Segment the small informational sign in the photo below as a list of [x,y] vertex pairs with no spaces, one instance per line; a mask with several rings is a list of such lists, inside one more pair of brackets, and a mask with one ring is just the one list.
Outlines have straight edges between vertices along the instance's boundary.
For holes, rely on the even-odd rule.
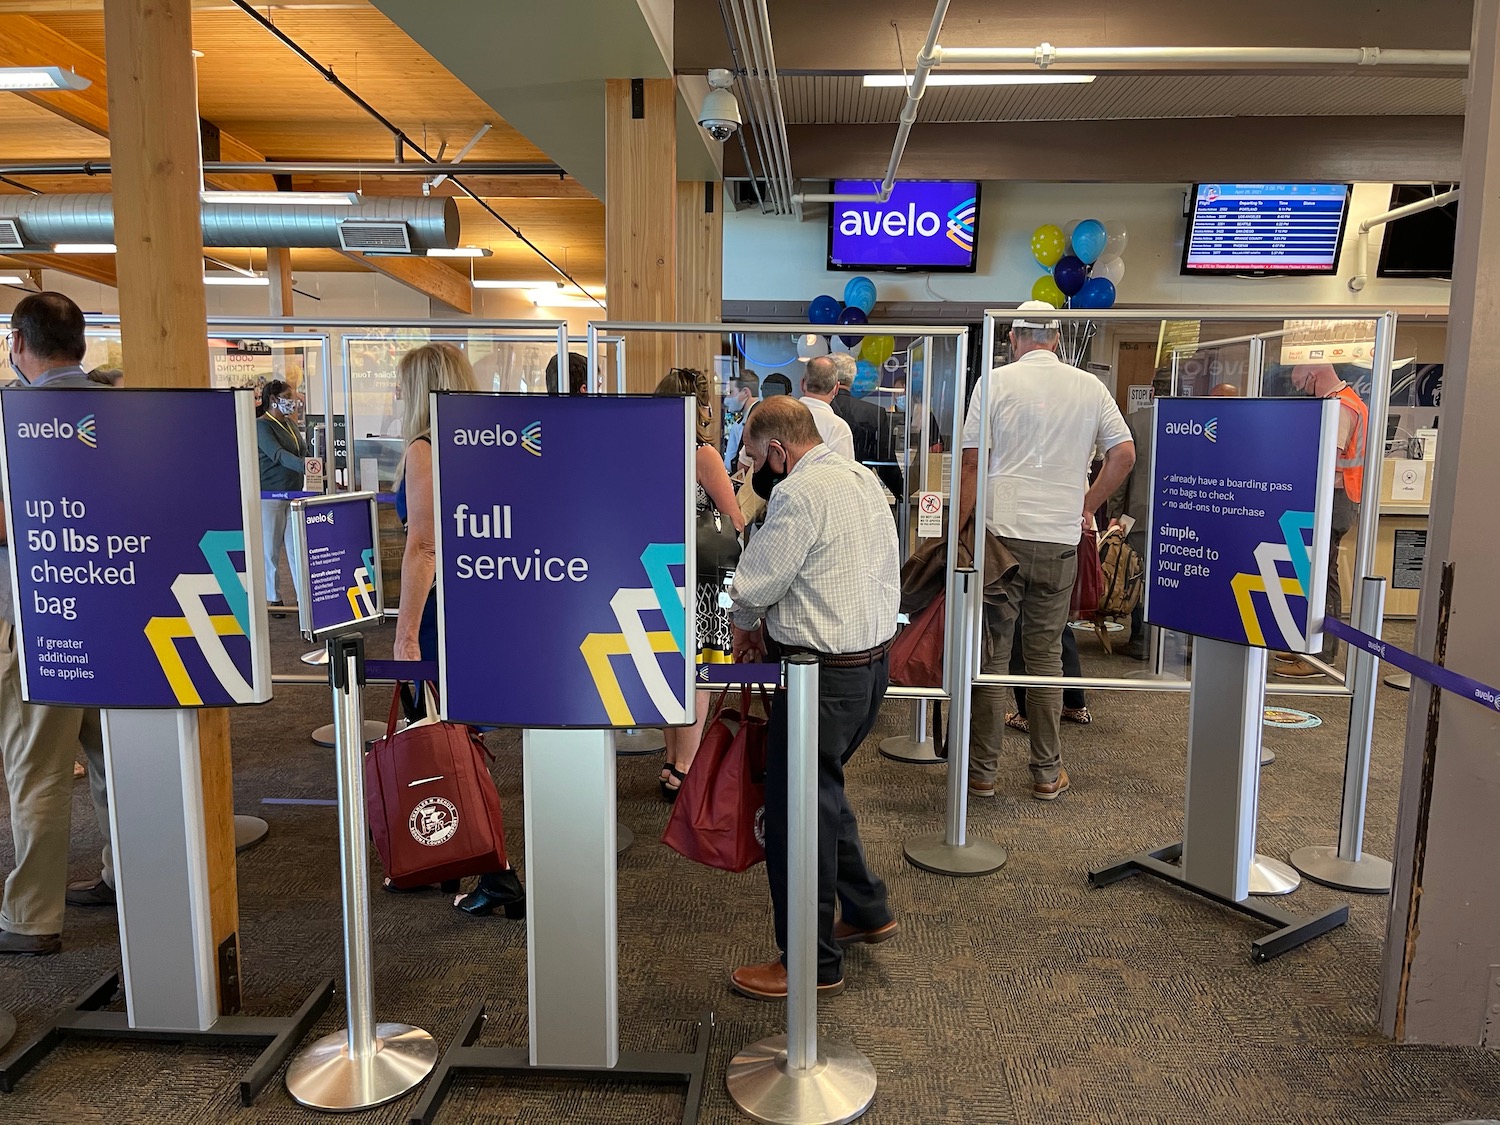
[[0,392],[5,507],[23,697],[33,703],[122,708],[214,707],[263,702],[271,697],[253,393],[246,391],[127,389],[76,390],[16,388]]
[[[693,400],[646,396],[543,396],[489,393],[434,395],[432,412],[442,717],[455,721],[527,727],[628,728],[692,723],[696,653]],[[583,470],[588,464],[618,467],[600,480]]]
[[1154,387],[1148,383],[1128,386],[1127,413],[1132,414],[1141,410],[1146,410],[1150,408],[1154,397]]
[[942,535],[943,509],[943,493],[935,491],[919,492],[918,507],[918,538],[925,539],[938,538]]
[[1392,572],[1392,589],[1421,589],[1425,561],[1427,529],[1396,529],[1394,533]]
[[325,485],[324,462],[322,458],[316,457],[306,457],[304,461],[304,490],[311,492],[323,492]]
[[292,515],[297,554],[294,565],[301,567],[304,596],[298,609],[303,637],[313,641],[384,623],[384,602],[379,576],[376,493],[363,491],[294,501]]
[[1319,652],[1326,591],[1338,405],[1337,400],[1292,399],[1157,399],[1153,449],[1151,518],[1147,558],[1146,619],[1163,628],[1238,644],[1307,653]]
[[1391,501],[1401,503],[1421,503],[1427,501],[1428,463],[1424,460],[1401,460],[1394,463]]

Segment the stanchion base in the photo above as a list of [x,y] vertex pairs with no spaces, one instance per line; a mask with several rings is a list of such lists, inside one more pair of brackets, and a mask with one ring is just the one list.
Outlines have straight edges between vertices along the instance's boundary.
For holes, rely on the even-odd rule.
[[644,756],[662,751],[665,747],[665,738],[662,730],[650,729],[615,730],[614,735],[615,753],[620,756]]
[[904,845],[904,854],[911,865],[933,873],[962,877],[983,876],[999,870],[1007,861],[1009,855],[1004,848],[988,841],[971,839],[961,846],[948,845],[944,833],[913,838]]
[[241,1104],[249,1107],[333,1000],[334,979],[325,979],[292,1017],[221,1016],[208,1030],[142,1029],[129,1027],[127,1013],[100,1010],[113,1001],[119,990],[119,973],[110,973],[56,1017],[0,1070],[0,1092],[11,1093],[21,1078],[39,1064],[64,1038],[74,1037],[185,1043],[205,1046],[253,1044],[269,1040],[264,1050],[240,1080]]
[[14,1036],[17,1029],[17,1025],[14,1016],[8,1011],[0,1009],[0,1049],[7,1045]]
[[877,1078],[872,1062],[855,1048],[819,1038],[817,1063],[806,1071],[789,1069],[787,1065],[787,1037],[781,1034],[748,1045],[731,1060],[726,1077],[727,1090],[738,1108],[752,1119],[772,1125],[842,1125],[865,1114],[876,1092]]
[[1255,852],[1250,865],[1248,884],[1248,894],[1259,897],[1271,897],[1290,894],[1301,885],[1301,878],[1290,865]]
[[[327,724],[316,729],[311,735],[311,739],[315,744],[332,749],[335,745],[335,728],[333,724]],[[364,720],[363,724],[364,732],[364,740],[367,745],[376,740],[384,738],[386,734],[386,724],[371,720]]]
[[616,855],[622,854],[635,842],[635,833],[627,826],[617,822],[616,829]]
[[703,1095],[714,1017],[708,1010],[699,1015],[694,1048],[691,1052],[620,1052],[616,1066],[610,1069],[540,1065],[531,1065],[527,1048],[475,1048],[485,1020],[483,1003],[475,1003],[468,1012],[459,1035],[440,1060],[422,1096],[408,1119],[410,1125],[431,1125],[457,1074],[502,1074],[565,1079],[570,1081],[607,1080],[683,1085],[686,1089],[681,1125],[697,1125]]
[[368,1109],[396,1099],[418,1085],[435,1067],[438,1051],[436,1042],[427,1031],[399,1023],[382,1023],[375,1026],[375,1054],[361,1062],[350,1058],[347,1029],[320,1039],[302,1050],[291,1062],[286,1073],[286,1088],[293,1099],[309,1108],[337,1112]]
[[237,813],[234,817],[235,841],[235,849],[237,853],[242,853],[254,847],[264,840],[269,831],[268,823],[261,818]]
[[1412,677],[1410,673],[1403,671],[1397,671],[1385,677],[1382,682],[1387,686],[1397,690],[1410,691],[1412,686]]
[[318,649],[303,654],[299,659],[305,664],[313,666],[326,666],[328,663],[328,655],[325,649]]
[[1318,883],[1338,889],[1367,894],[1389,894],[1393,885],[1393,867],[1391,862],[1364,852],[1358,861],[1339,858],[1337,846],[1309,846],[1295,850],[1289,857],[1292,865],[1303,875]]
[[1276,753],[1263,745],[1259,765],[1262,767],[1272,764],[1276,759]]
[[945,763],[947,759],[939,757],[936,753],[934,742],[930,739],[919,742],[905,735],[882,740],[878,746],[879,754],[889,759],[910,764],[932,765]]
[[1102,887],[1137,874],[1151,875],[1274,927],[1276,932],[1254,940],[1251,945],[1251,960],[1256,963],[1264,963],[1347,922],[1349,909],[1347,905],[1338,906],[1310,918],[1303,918],[1277,908],[1258,904],[1248,898],[1240,900],[1231,899],[1187,881],[1178,862],[1182,852],[1182,844],[1178,842],[1153,851],[1144,852],[1088,873],[1088,881],[1092,887]]

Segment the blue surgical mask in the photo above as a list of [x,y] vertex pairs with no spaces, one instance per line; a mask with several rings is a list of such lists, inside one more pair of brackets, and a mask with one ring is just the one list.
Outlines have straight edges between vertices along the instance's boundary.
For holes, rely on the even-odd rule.
[[895,398],[895,409],[899,411],[904,411],[906,408],[906,396],[902,395]]
[[29,385],[31,381],[16,363],[12,353],[8,358],[9,365],[16,376],[23,383]]

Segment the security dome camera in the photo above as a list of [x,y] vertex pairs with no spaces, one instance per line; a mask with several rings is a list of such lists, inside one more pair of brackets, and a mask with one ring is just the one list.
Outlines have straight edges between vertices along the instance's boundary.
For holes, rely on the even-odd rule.
[[731,138],[740,127],[742,119],[737,100],[729,88],[734,80],[732,73],[725,69],[717,68],[709,71],[708,78],[711,89],[705,97],[699,112],[698,122],[714,140],[722,143]]

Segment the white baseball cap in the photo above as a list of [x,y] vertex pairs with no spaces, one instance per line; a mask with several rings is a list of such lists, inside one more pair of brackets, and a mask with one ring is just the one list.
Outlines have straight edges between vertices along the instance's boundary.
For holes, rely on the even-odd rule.
[[[1056,330],[1060,329],[1060,322],[1056,319],[1045,319],[1033,317],[1016,319],[1011,322],[1011,328],[1047,329]],[[1056,312],[1055,307],[1043,301],[1030,300],[1018,305],[1016,311],[1020,313],[1042,313],[1051,314]]]

